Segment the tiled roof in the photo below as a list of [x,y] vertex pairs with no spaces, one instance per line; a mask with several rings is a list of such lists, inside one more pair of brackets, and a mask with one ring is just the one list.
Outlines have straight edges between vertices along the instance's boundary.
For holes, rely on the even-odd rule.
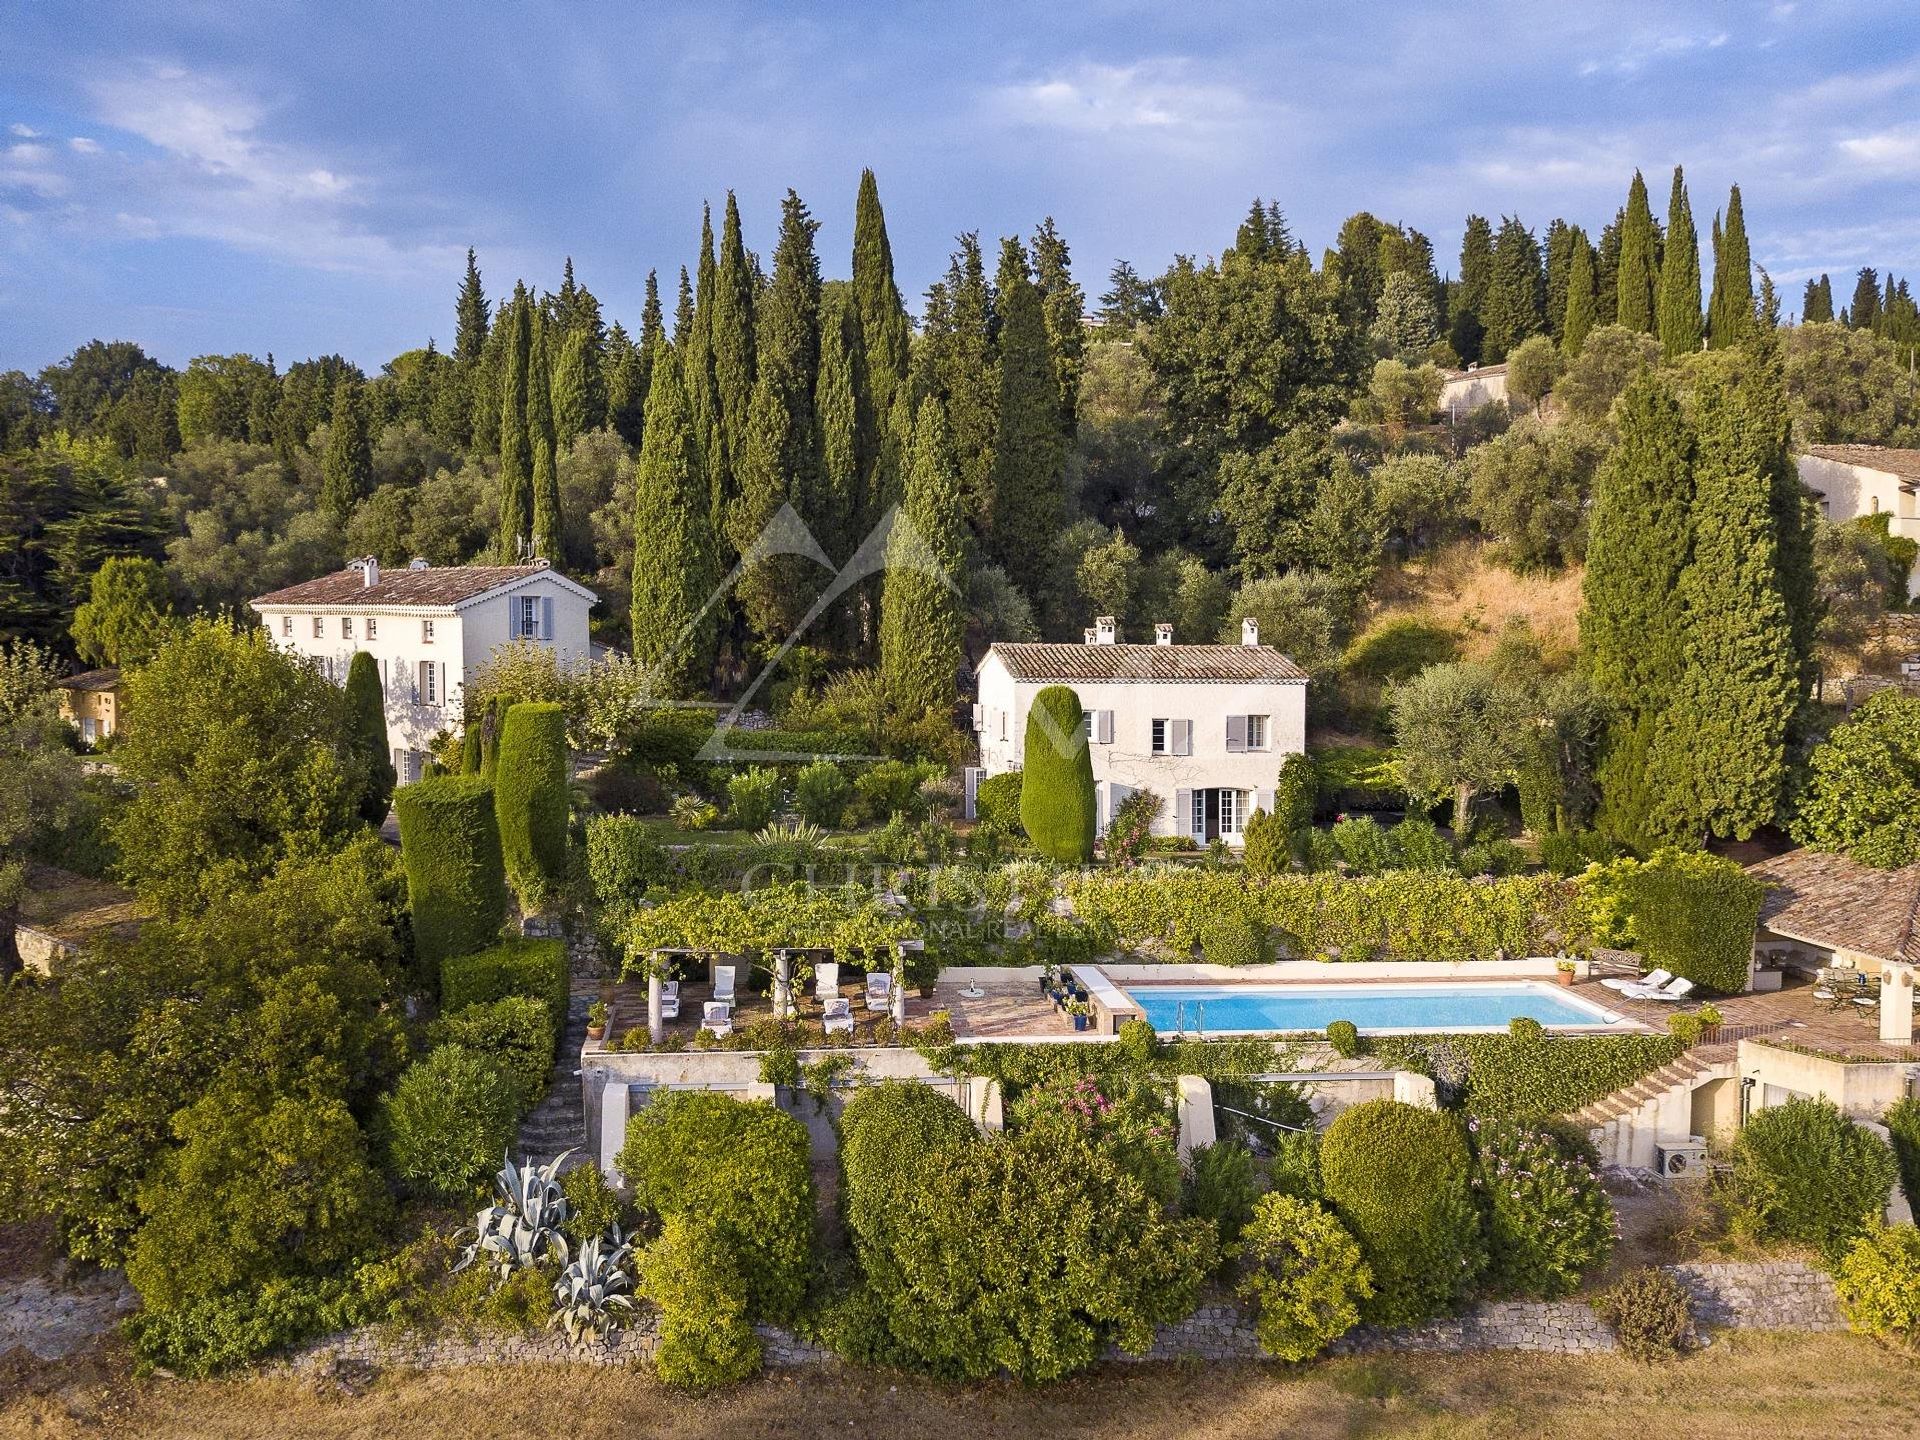
[[1804,453],[1822,459],[1873,469],[1910,480],[1920,481],[1920,449],[1890,447],[1864,444],[1816,444],[1805,447]]
[[504,585],[536,575],[565,579],[547,566],[468,566],[381,570],[377,585],[365,586],[361,570],[351,567],[257,597],[252,603],[255,607],[342,605],[443,607],[456,605]]
[[1920,961],[1920,940],[1915,936],[1916,909],[1920,907],[1920,864],[1891,870],[1874,869],[1837,854],[1800,849],[1748,867],[1748,873],[1770,884],[1762,906],[1761,923],[1781,934],[1823,946],[1846,948],[1885,960]]
[[59,689],[81,692],[111,690],[119,685],[121,676],[119,669],[110,667],[87,671],[66,678],[57,683]]
[[996,643],[990,648],[1016,680],[1051,682],[1305,682],[1307,673],[1272,646],[1217,644],[1148,645],[1144,644]]
[[1503,363],[1487,365],[1480,365],[1471,369],[1453,370],[1445,372],[1444,379],[1449,382],[1455,382],[1473,379],[1500,377],[1507,373],[1507,365]]

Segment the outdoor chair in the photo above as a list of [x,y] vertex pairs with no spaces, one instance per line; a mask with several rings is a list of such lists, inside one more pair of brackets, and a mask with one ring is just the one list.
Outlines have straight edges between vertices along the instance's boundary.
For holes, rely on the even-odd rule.
[[835,997],[825,1000],[823,1010],[823,1025],[825,1032],[830,1034],[838,1032],[852,1034],[856,1023],[851,1012],[851,1001],[845,998]]
[[883,971],[868,972],[866,984],[865,997],[866,1008],[870,1011],[883,1012],[889,1009],[892,997],[892,977],[890,973]]
[[736,1002],[735,980],[736,968],[732,966],[715,966],[714,971],[713,1001],[730,1007]]
[[822,962],[816,966],[815,991],[816,997],[824,1002],[830,1001],[839,994],[839,967],[837,962]]
[[732,1029],[731,1008],[727,1003],[719,1001],[709,1001],[704,1004],[704,1016],[701,1029],[718,1037],[730,1034]]
[[1623,993],[1641,989],[1656,989],[1670,982],[1674,977],[1670,971],[1662,968],[1654,970],[1643,976],[1633,979],[1621,977],[1605,978],[1600,981],[1603,986]]
[[661,1015],[663,1019],[678,1019],[680,1010],[679,982],[674,979],[661,982]]
[[1665,1002],[1678,1002],[1687,998],[1695,988],[1694,982],[1683,977],[1675,977],[1662,986],[1643,986],[1623,992],[1627,998]]

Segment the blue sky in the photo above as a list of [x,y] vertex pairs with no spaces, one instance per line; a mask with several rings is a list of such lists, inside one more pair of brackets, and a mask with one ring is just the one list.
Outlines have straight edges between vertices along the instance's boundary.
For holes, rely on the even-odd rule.
[[1685,163],[1700,231],[1738,180],[1756,253],[1797,308],[1799,281],[1826,268],[1843,302],[1859,264],[1920,271],[1920,12],[1903,3],[1358,3],[822,3],[287,3],[283,0],[43,0],[11,7],[0,55],[0,368],[38,369],[89,337],[133,339],[176,366],[199,352],[272,351],[283,362],[336,348],[369,368],[432,335],[446,344],[464,247],[477,246],[491,295],[521,276],[552,289],[566,254],[615,319],[636,320],[648,267],[668,278],[694,255],[700,200],[738,191],[751,246],[768,253],[784,188],[796,187],[818,216],[825,273],[845,274],[859,168],[877,169],[903,287],[914,307],[959,232],[1020,233],[1053,214],[1093,295],[1116,256],[1156,273],[1176,252],[1216,253],[1255,194],[1276,198],[1316,253],[1358,208],[1425,229],[1451,262],[1465,213],[1517,213],[1537,230],[1559,213],[1599,231],[1639,165],[1662,206],[1672,164]]

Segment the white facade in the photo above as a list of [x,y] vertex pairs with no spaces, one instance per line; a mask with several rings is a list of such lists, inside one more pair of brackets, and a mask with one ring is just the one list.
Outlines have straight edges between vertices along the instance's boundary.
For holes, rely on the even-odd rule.
[[[1916,510],[1916,489],[1920,489],[1920,451],[1853,445],[1812,446],[1797,459],[1799,478],[1818,498],[1824,516],[1835,523],[1887,513],[1890,534],[1920,541],[1920,516]],[[1920,569],[1908,577],[1910,599]]]
[[431,741],[438,732],[461,730],[465,684],[497,650],[519,639],[553,650],[564,668],[584,667],[590,659],[588,616],[596,594],[541,563],[511,567],[426,567],[422,561],[405,571],[382,574],[376,562],[356,561],[348,570],[254,600],[252,604],[276,645],[314,661],[335,684],[344,684],[355,652],[372,654],[380,669],[391,753],[402,784],[419,778]]
[[1449,372],[1443,380],[1438,407],[1451,423],[1457,423],[1472,411],[1490,403],[1507,401],[1507,368],[1503,364],[1491,366],[1474,366],[1460,372]]
[[1252,809],[1273,810],[1276,775],[1285,756],[1305,752],[1307,677],[1277,651],[1267,646],[1122,645],[1112,642],[1111,622],[1104,620],[1087,645],[994,645],[979,666],[975,722],[983,771],[990,776],[1023,767],[1028,712],[1039,690],[1058,683],[1074,690],[1085,712],[1101,827],[1130,793],[1149,788],[1164,801],[1152,833],[1189,836],[1202,844],[1216,837],[1237,846]]

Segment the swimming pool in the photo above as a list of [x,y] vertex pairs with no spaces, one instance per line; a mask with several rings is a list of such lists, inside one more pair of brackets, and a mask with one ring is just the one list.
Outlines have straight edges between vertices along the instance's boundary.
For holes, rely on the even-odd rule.
[[1464,982],[1177,986],[1136,984],[1126,991],[1158,1032],[1218,1035],[1287,1032],[1322,1032],[1333,1020],[1349,1020],[1362,1032],[1377,1034],[1504,1031],[1512,1018],[1527,1017],[1555,1030],[1599,1030],[1639,1028],[1624,1017],[1544,982]]

